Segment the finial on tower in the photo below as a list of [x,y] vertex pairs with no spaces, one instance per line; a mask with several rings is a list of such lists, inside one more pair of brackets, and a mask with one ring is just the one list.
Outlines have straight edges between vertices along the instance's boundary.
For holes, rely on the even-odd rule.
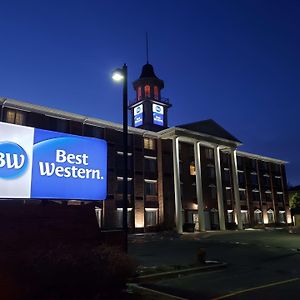
[[147,65],[149,63],[148,50],[148,32],[146,32],[146,53]]

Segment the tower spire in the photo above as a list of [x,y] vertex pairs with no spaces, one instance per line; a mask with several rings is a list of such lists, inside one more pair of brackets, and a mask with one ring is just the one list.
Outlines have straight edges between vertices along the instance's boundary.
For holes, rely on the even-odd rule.
[[146,32],[146,55],[147,65],[149,63],[148,50],[148,32]]

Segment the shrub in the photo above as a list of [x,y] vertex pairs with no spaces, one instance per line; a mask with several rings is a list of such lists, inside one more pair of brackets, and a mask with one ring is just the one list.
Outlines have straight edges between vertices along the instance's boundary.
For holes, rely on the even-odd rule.
[[115,295],[120,293],[129,277],[133,275],[135,270],[135,265],[129,257],[118,249],[107,245],[92,247],[88,245],[73,246],[69,245],[61,245],[46,251],[35,251],[28,255],[23,262],[23,268],[18,270],[17,281],[21,285],[23,293],[22,299],[49,299],[53,300],[62,299],[66,300],[93,299],[102,299],[111,298]]

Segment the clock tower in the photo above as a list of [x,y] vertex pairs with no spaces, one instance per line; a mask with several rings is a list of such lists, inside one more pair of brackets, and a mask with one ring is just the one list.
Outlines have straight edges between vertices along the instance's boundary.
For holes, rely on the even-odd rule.
[[152,65],[148,63],[143,66],[141,74],[139,78],[133,82],[133,86],[136,93],[136,97],[129,106],[129,110],[131,110],[132,116],[132,126],[135,127],[152,131],[159,131],[164,129],[168,127],[168,120],[167,116],[168,110],[171,105],[168,99],[161,97],[161,91],[164,87],[164,82],[155,75],[154,70]]

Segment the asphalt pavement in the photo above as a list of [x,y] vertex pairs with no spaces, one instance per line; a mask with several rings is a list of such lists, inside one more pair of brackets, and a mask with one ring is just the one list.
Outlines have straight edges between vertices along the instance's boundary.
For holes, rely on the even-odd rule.
[[197,251],[204,248],[207,255],[206,260],[216,260],[228,263],[228,267],[223,270],[189,275],[178,278],[165,278],[145,285],[150,288],[187,299],[262,299],[266,297],[273,299],[282,299],[288,297],[298,299],[300,294],[300,234],[287,229],[270,229],[264,230],[228,231],[223,232],[219,231],[179,235],[174,233],[166,233],[131,235],[129,239],[130,243],[129,250],[130,255],[136,259],[140,265],[147,266],[193,264],[197,259]]

